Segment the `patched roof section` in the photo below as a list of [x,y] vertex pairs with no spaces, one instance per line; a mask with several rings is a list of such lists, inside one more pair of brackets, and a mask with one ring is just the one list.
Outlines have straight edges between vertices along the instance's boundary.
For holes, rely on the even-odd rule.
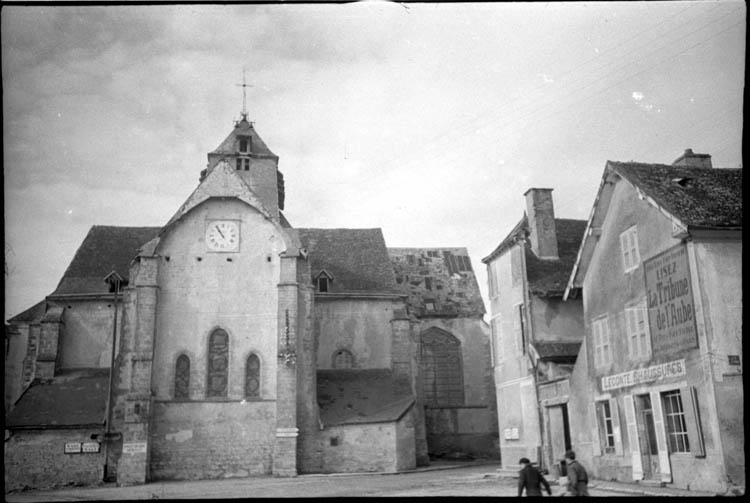
[[561,363],[572,363],[576,360],[582,342],[567,342],[535,341],[531,343],[541,360],[550,361]]
[[419,317],[482,317],[485,313],[485,307],[471,263],[467,248],[388,248],[388,253],[395,276],[396,283],[401,292],[408,295],[409,312]]
[[40,319],[45,313],[46,306],[46,302],[43,300],[8,320],[9,323],[25,322],[29,323]]
[[298,228],[297,230],[301,243],[307,250],[311,266],[311,273],[314,280],[323,269],[334,277],[327,290],[331,293],[398,293],[381,229],[334,229]]
[[608,161],[608,166],[652,198],[666,210],[688,226],[703,228],[742,228],[742,169],[702,168],[628,162],[618,162]]
[[385,422],[397,421],[409,410],[415,399],[411,392],[408,382],[397,381],[389,369],[343,369],[339,370],[317,370],[317,398],[320,409],[320,418],[325,426],[348,424]]
[[530,292],[542,296],[558,296],[563,294],[567,285],[583,237],[587,222],[583,220],[563,219],[555,219],[555,224],[558,243],[558,252],[559,260],[543,260],[539,258],[532,252],[530,241],[526,241],[526,263],[528,284]]
[[130,263],[136,256],[139,248],[157,235],[162,227],[135,227],[93,226],[80,246],[53,294],[107,293],[109,289],[103,278],[114,270],[124,279],[128,279]]
[[246,136],[250,137],[250,153],[260,155],[276,156],[267,146],[255,130],[252,124],[243,118],[243,119],[236,123],[233,130],[228,136],[211,154],[237,154],[238,136]]
[[73,371],[64,371],[50,381],[35,380],[17,402],[14,408],[6,417],[6,428],[45,428],[104,425],[106,418],[106,403],[109,380],[109,369],[81,369]]

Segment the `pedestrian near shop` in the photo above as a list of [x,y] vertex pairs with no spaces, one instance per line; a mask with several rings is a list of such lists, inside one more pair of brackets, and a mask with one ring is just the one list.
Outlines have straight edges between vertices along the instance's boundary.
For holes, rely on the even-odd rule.
[[548,495],[551,495],[551,491],[549,483],[546,480],[543,475],[536,467],[532,466],[530,460],[524,457],[519,460],[519,464],[521,465],[521,470],[519,471],[518,494],[519,497],[523,495],[524,487],[526,490],[526,496],[542,496],[542,484],[546,490]]
[[574,450],[568,450],[565,455],[567,475],[568,479],[567,490],[568,495],[573,496],[590,496],[588,489],[588,475],[586,469],[576,460],[576,456]]

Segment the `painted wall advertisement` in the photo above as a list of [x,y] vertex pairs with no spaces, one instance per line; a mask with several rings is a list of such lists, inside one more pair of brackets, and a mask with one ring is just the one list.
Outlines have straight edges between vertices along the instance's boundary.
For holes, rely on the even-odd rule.
[[649,324],[651,336],[653,354],[673,353],[697,347],[698,343],[691,281],[688,263],[687,249],[685,245],[679,245],[644,262],[646,288],[648,303]]

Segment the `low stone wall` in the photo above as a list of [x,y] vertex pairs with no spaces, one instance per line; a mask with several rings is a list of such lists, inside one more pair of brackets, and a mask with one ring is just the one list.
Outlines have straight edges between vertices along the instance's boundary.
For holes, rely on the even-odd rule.
[[271,473],[275,433],[275,401],[217,402],[192,401],[188,402],[154,402],[151,439],[150,480],[193,480],[238,477]]
[[37,489],[72,485],[77,486],[94,485],[102,482],[104,477],[105,447],[101,445],[98,452],[65,453],[65,444],[91,442],[92,434],[101,433],[97,429],[64,429],[56,430],[46,429],[44,430],[14,430],[4,445],[5,481],[5,492],[26,488]]
[[431,407],[425,408],[425,416],[429,454],[435,456],[448,455],[452,453],[464,453],[477,457],[499,459],[500,453],[497,434],[492,434],[492,421],[490,416],[491,412],[489,408],[484,406],[446,407],[441,408]]

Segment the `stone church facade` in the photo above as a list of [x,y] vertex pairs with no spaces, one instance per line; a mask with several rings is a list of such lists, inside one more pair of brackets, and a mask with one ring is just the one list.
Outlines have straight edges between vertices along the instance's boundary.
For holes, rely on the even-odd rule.
[[6,328],[6,389],[5,488],[116,480],[118,484],[137,484],[152,480],[204,479],[269,474],[288,476],[304,473],[407,470],[429,463],[429,455],[451,450],[483,455],[481,447],[498,443],[489,373],[488,328],[482,319],[484,311],[466,249],[425,249],[437,268],[429,281],[441,282],[442,297],[424,299],[398,280],[400,249],[387,249],[380,229],[327,229],[293,228],[282,214],[285,192],[277,156],[271,152],[244,115],[226,139],[210,154],[198,186],[164,227],[92,227],[54,292],[43,301],[8,321]]

